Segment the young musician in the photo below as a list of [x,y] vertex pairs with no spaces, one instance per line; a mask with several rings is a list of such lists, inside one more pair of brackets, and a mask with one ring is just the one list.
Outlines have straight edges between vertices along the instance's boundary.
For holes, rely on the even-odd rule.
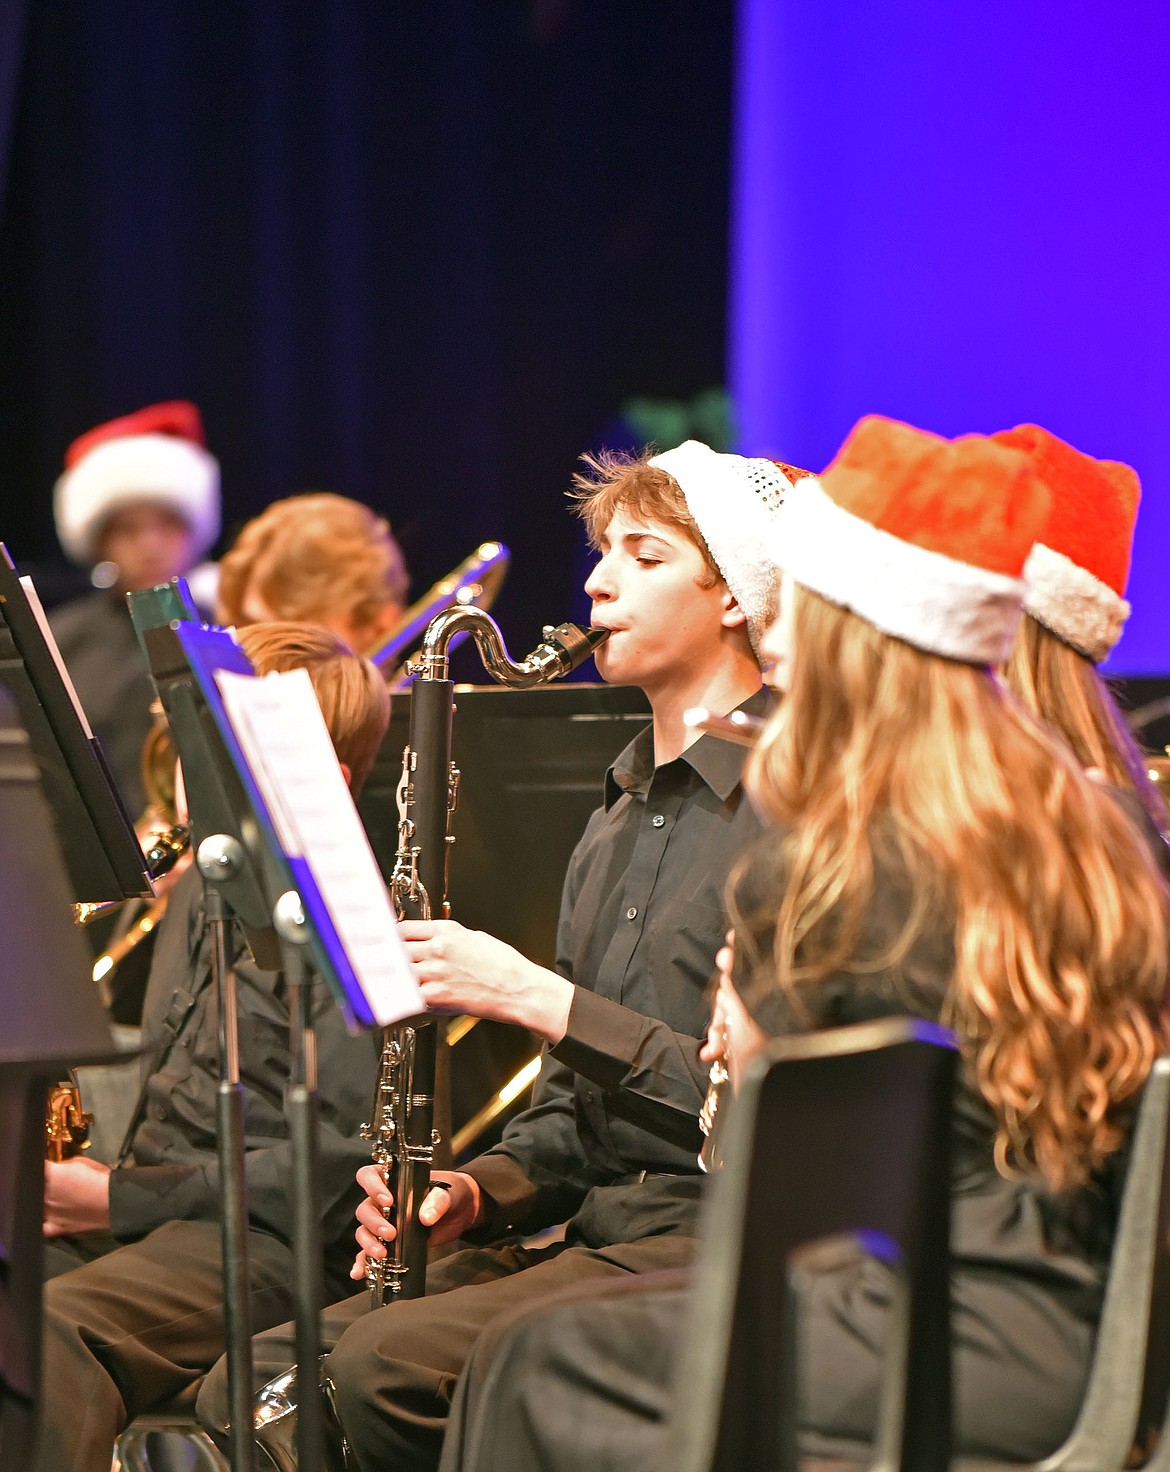
[[54,512],[59,541],[73,561],[103,568],[106,578],[100,588],[53,611],[50,622],[83,707],[109,761],[127,807],[135,817],[145,806],[139,757],[150,726],[154,688],[127,609],[126,594],[187,573],[217,540],[220,524],[220,478],[218,462],[206,449],[202,420],[195,404],[179,401],[153,405],[94,428],[70,444],[54,495]]
[[[45,1167],[46,1258],[44,1428],[38,1466],[44,1472],[108,1472],[115,1437],[133,1415],[186,1389],[224,1350],[224,1320],[214,1108],[219,1075],[218,1019],[198,873],[192,868],[174,889],[148,985],[143,1026],[143,1093],[120,1163],[111,1168],[83,1157]],[[292,1307],[290,1152],[282,1100],[288,1077],[289,1004],[281,975],[261,970],[233,939],[239,1014],[240,1074],[244,1086],[252,1320],[270,1325],[286,1318]],[[390,703],[380,674],[325,629],[276,622],[241,630],[240,641],[258,673],[307,668],[351,790],[360,791],[386,728]],[[354,1193],[344,1183],[361,1151],[357,1133],[366,1116],[378,1050],[372,1034],[351,1038],[331,997],[318,986],[311,1006],[319,1059],[322,1159],[335,1164],[324,1203],[327,1281],[337,1298],[352,1254],[349,1235]]]
[[[1024,561],[1047,516],[1049,498],[1024,455],[975,437],[950,442],[874,417],[860,422],[822,478],[796,486],[778,523],[777,554],[786,569],[781,617],[764,642],[785,696],[748,768],[747,789],[774,828],[739,864],[729,894],[736,946],[721,953],[722,977],[706,1057],[726,1046],[733,1074],[767,1035],[910,1013],[949,1024],[959,1038],[964,1065],[954,1107],[953,1309],[956,1450],[1025,1463],[1050,1453],[1071,1428],[1087,1373],[1116,1217],[1120,1164],[1135,1098],[1164,1039],[1159,1019],[1167,973],[1167,894],[1149,852],[1111,796],[1001,690],[993,670],[1009,651],[1022,605]],[[687,1289],[666,1276],[642,1280],[639,1292],[574,1300],[512,1320],[479,1345],[462,1381],[442,1466],[467,1472],[562,1472],[666,1466],[666,1425],[676,1396],[677,1353],[687,1328]],[[872,1438],[894,1277],[887,1263],[861,1254],[826,1271],[797,1278],[803,1449],[824,1454]]]
[[288,619],[319,624],[333,630],[355,651],[366,652],[395,626],[405,606],[408,577],[403,555],[386,521],[362,504],[334,493],[306,493],[276,501],[244,527],[219,567],[217,621],[238,627],[261,620]]
[[[605,680],[642,687],[652,707],[653,722],[620,756],[606,777],[605,796],[572,858],[565,886],[555,972],[542,969],[494,938],[443,920],[401,926],[430,1006],[513,1022],[538,1031],[547,1046],[532,1106],[507,1126],[502,1143],[458,1171],[438,1173],[420,1214],[436,1244],[464,1236],[481,1242],[430,1265],[427,1296],[369,1312],[368,1291],[324,1315],[327,1366],[344,1430],[360,1467],[431,1468],[437,1462],[450,1393],[477,1336],[496,1316],[571,1283],[609,1280],[687,1262],[693,1252],[698,1114],[707,1079],[699,1058],[713,958],[723,932],[722,889],[733,860],[760,831],[739,783],[743,755],[734,747],[690,732],[681,719],[691,705],[762,712],[768,707],[753,642],[772,614],[777,574],[764,546],[787,482],[771,462],[720,454],[692,441],[653,459],[601,458],[579,488],[582,514],[601,555],[586,584],[595,623],[612,631],[595,660]],[[384,1220],[389,1191],[372,1166],[358,1175],[370,1199],[360,1208],[358,1279],[367,1255],[381,1257],[394,1229]],[[295,1358],[288,1328],[255,1340],[257,1372],[276,1376]],[[198,1408],[206,1425],[222,1430],[226,1414],[222,1362],[205,1385]],[[520,1236],[569,1219],[563,1240],[527,1247]]]
[[1136,474],[1127,464],[1093,459],[1039,426],[1025,424],[992,436],[997,442],[1025,454],[1052,496],[1050,515],[1026,566],[1025,615],[1004,672],[1009,687],[1031,712],[1062,736],[1082,766],[1129,798],[1144,819],[1164,828],[1166,815],[1149,779],[1147,763],[1098,667],[1117,644],[1131,607],[1124,599],[1141,488]]

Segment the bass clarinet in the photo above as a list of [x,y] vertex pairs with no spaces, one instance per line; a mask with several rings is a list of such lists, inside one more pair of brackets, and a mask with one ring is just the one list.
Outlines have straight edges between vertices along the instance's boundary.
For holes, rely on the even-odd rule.
[[[408,740],[398,792],[399,840],[390,884],[399,918],[447,917],[447,862],[459,777],[450,757],[455,688],[449,677],[449,647],[458,633],[471,634],[486,670],[497,683],[522,689],[561,678],[588,658],[608,637],[609,630],[566,623],[544,629],[542,642],[521,662],[511,660],[496,622],[481,608],[460,605],[443,611],[428,625],[419,656],[406,670],[412,678]],[[373,1144],[373,1159],[391,1185],[398,1230],[381,1262],[367,1264],[367,1278],[374,1307],[425,1293],[428,1234],[416,1215],[428,1191],[435,1143],[434,1123],[437,1038],[435,1021],[423,1018],[385,1030],[370,1122],[362,1132]],[[254,1437],[278,1472],[296,1472],[296,1413],[300,1391],[296,1366],[262,1387],[253,1411]],[[318,1375],[313,1382],[325,1405],[325,1462],[331,1472],[350,1466],[328,1378]]]
[[[406,670],[411,677],[409,733],[398,792],[398,845],[390,885],[399,919],[448,918],[447,879],[451,817],[456,807],[459,773],[451,761],[454,685],[449,676],[449,648],[457,634],[470,633],[486,670],[498,683],[521,689],[561,678],[581,663],[608,637],[608,629],[584,629],[569,623],[543,629],[543,640],[521,663],[511,660],[497,624],[484,610],[473,607],[454,607],[442,613],[428,625],[419,657]],[[422,1019],[386,1030],[370,1122],[362,1133],[373,1145],[373,1158],[390,1186],[398,1230],[383,1259],[368,1262],[367,1276],[373,1307],[425,1293],[428,1234],[418,1221],[418,1211],[428,1191],[435,1139],[434,1126],[437,1032],[434,1020]]]

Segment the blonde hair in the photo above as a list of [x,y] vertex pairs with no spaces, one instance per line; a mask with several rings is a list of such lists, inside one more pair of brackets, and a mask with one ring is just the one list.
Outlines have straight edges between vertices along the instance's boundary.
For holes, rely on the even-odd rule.
[[338,636],[317,625],[284,621],[253,624],[238,630],[238,641],[259,675],[307,669],[339,761],[350,769],[350,790],[356,798],[371,770],[389,721],[390,701],[384,678],[373,664],[352,652]]
[[613,516],[620,510],[679,530],[697,547],[703,558],[705,570],[699,586],[712,588],[723,578],[675,478],[666,471],[650,464],[650,449],[634,455],[625,452],[602,450],[596,455],[582,455],[586,471],[574,475],[570,495],[585,526],[591,546],[596,550]]
[[[794,590],[795,657],[789,691],[748,765],[747,787],[764,816],[787,829],[775,837],[771,914],[740,915],[735,900],[744,874],[733,876],[729,907],[748,944],[774,927],[771,955],[753,957],[799,1008],[832,972],[898,970],[918,938],[937,933],[941,914],[953,928],[954,973],[944,1010],[996,1120],[995,1157],[1000,1170],[1038,1173],[1054,1190],[1084,1182],[1123,1138],[1125,1107],[1142,1085],[1163,1039],[1158,1018],[1167,974],[1167,894],[1148,848],[1109,793],[1087,780],[1073,759],[1004,693],[988,670],[921,653],[797,585]],[[854,965],[854,955],[879,870],[892,865],[910,882],[912,898],[905,924],[883,955]]]
[[248,621],[243,608],[249,591],[259,595],[274,619],[320,622],[339,616],[356,629],[372,623],[387,605],[402,606],[409,584],[403,556],[387,522],[364,505],[333,493],[304,493],[274,503],[245,526],[220,564],[217,620],[238,626]]
[[1166,821],[1148,774],[1148,762],[1129,730],[1113,696],[1093,662],[1030,615],[1025,615],[1003,674],[1007,685],[1029,712],[1062,737],[1082,767],[1099,769],[1110,784],[1135,796],[1158,827]]

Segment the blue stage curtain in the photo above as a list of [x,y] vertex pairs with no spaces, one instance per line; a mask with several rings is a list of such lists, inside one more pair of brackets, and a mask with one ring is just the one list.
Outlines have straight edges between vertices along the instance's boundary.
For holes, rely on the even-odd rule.
[[48,497],[68,440],[99,420],[171,395],[197,399],[222,464],[229,523],[296,489],[327,488],[360,497],[390,514],[421,588],[489,535],[507,540],[516,557],[502,612],[517,646],[569,605],[576,531],[563,502],[576,457],[631,393],[690,396],[723,378],[732,11],[722,0],[686,5],[599,0],[410,4],[371,0],[292,4],[270,0],[180,0],[163,5],[56,0],[29,8],[6,205],[0,227],[0,533],[26,561],[54,552]]

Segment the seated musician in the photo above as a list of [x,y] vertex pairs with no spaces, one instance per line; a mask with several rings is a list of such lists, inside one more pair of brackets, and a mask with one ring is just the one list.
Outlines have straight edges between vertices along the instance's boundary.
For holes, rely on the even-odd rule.
[[405,607],[408,579],[404,558],[387,522],[363,504],[333,493],[304,493],[275,502],[245,525],[219,566],[217,622],[234,626],[273,619],[309,622],[329,628],[360,654],[368,651],[396,625]]
[[[1028,455],[1034,471],[1052,492],[1051,515],[1028,562],[1024,617],[1004,672],[1007,684],[1028,710],[1061,735],[1083,767],[1111,786],[1153,835],[1166,826],[1166,811],[1149,776],[1148,761],[1131,734],[1124,715],[1097,667],[1118,643],[1131,607],[1124,598],[1140,496],[1138,476],[1127,464],[1093,459],[1037,425],[1024,425],[993,435],[994,440]],[[1154,841],[1162,863],[1170,863],[1165,845]]]
[[[1159,1020],[1167,976],[1167,894],[1148,847],[1123,810],[1001,689],[993,670],[1009,650],[1021,608],[1023,563],[1047,513],[1048,495],[1023,455],[975,437],[948,442],[887,420],[860,422],[820,481],[798,484],[778,521],[777,555],[785,568],[781,616],[764,641],[775,681],[786,693],[746,771],[748,791],[773,828],[738,866],[729,894],[735,949],[721,952],[722,976],[705,1056],[727,1049],[733,1075],[765,1036],[909,1012],[953,1027],[964,1062],[954,1110],[953,1311],[955,1434],[958,1451],[1028,1463],[1052,1451],[1072,1428],[1087,1373],[1115,1225],[1119,1179],[1135,1099],[1164,1040]],[[443,1460],[444,1472],[564,1472],[665,1466],[678,1356],[687,1327],[687,1291],[675,1278],[644,1278],[637,1292],[571,1300],[503,1322],[480,1341],[459,1388]],[[872,1439],[894,1275],[882,1260],[860,1255],[825,1272],[797,1277],[802,1448],[823,1454]]]
[[[438,1459],[449,1397],[476,1336],[498,1315],[571,1283],[609,1281],[691,1260],[699,1183],[697,1118],[707,1074],[699,1058],[713,958],[725,927],[721,895],[731,864],[761,829],[741,790],[739,749],[687,730],[685,708],[767,710],[754,641],[772,614],[777,574],[763,547],[788,482],[772,463],[719,454],[691,441],[654,459],[605,457],[581,485],[581,511],[602,557],[586,582],[594,622],[613,631],[595,657],[602,678],[646,691],[654,720],[617,759],[606,779],[605,795],[571,861],[564,892],[556,971],[544,970],[495,938],[448,921],[406,922],[401,928],[431,1007],[516,1023],[536,1031],[547,1044],[532,1106],[508,1125],[501,1144],[455,1172],[438,1172],[419,1214],[434,1244],[473,1234],[480,1243],[431,1263],[426,1295],[369,1311],[368,1291],[322,1316],[327,1367],[346,1434],[361,1467],[432,1468]],[[377,1257],[394,1231],[382,1214],[389,1192],[371,1165],[359,1177],[372,1200],[363,1204],[362,1242]],[[254,1341],[257,1375],[277,1376],[296,1358],[288,1326]],[[200,1418],[219,1435],[226,1423],[225,1368],[221,1362],[200,1393]],[[537,1247],[520,1238],[569,1219],[565,1238]]]
[[54,494],[54,514],[59,540],[71,559],[95,569],[99,588],[52,611],[50,623],[84,710],[109,762],[121,794],[131,814],[138,815],[145,804],[139,756],[150,728],[154,688],[127,609],[126,594],[188,573],[217,540],[220,526],[220,476],[218,462],[206,449],[201,415],[194,403],[176,401],[151,406],[96,427],[70,444]]
[[[108,1472],[115,1436],[135,1414],[186,1389],[225,1349],[214,1100],[220,1075],[216,1007],[198,872],[191,868],[174,889],[152,967],[143,1022],[143,1091],[119,1163],[112,1168],[84,1158],[46,1164],[45,1219],[47,1273],[44,1338],[44,1430],[37,1467],[45,1472]],[[240,1072],[243,1085],[253,1323],[272,1325],[287,1317],[292,1307],[290,1152],[282,1101],[288,1078],[288,1000],[281,975],[259,969],[233,937],[231,955],[238,987]],[[382,676],[328,631],[303,624],[273,623],[243,629],[239,640],[259,673],[307,668],[351,791],[360,790],[386,729],[390,705]],[[352,1038],[328,993],[318,985],[312,1007],[319,1057],[322,1159],[344,1161],[324,1202],[327,1291],[338,1298],[352,1254],[349,1238],[355,1193],[344,1186],[362,1152],[357,1133],[367,1113],[379,1048],[372,1034]]]

